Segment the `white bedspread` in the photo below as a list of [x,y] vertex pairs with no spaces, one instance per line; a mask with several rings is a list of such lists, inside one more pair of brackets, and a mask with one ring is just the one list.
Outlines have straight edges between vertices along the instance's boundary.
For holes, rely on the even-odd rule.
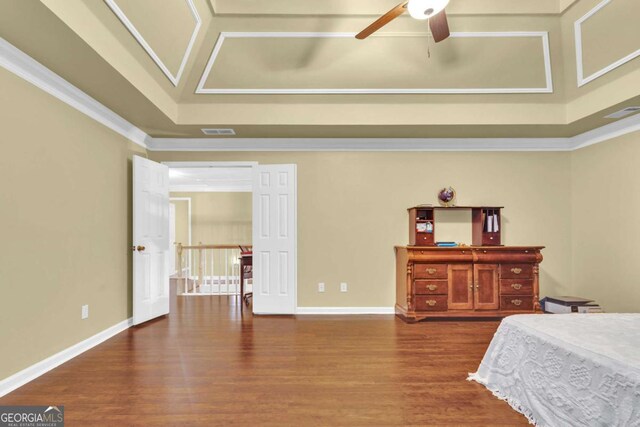
[[470,374],[469,379],[483,384],[499,398],[507,401],[512,407],[526,416],[532,424],[543,426],[640,426],[640,314],[568,314],[564,315],[518,315],[505,318],[496,333],[476,373]]

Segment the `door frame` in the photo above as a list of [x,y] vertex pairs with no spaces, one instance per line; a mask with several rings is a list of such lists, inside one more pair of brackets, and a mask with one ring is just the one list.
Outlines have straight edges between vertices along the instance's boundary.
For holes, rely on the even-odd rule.
[[[170,168],[217,168],[251,168],[253,174],[260,162],[255,161],[166,161],[160,163]],[[293,289],[296,302],[294,308],[294,315],[298,310],[298,282],[297,278],[298,264],[298,239],[296,238],[294,245],[294,254],[295,262],[294,266],[295,276],[295,281]],[[294,203],[295,220],[295,227],[297,228],[298,197],[296,195]],[[252,179],[252,193],[255,192],[255,184]],[[252,204],[252,218],[255,211],[256,207]],[[191,224],[189,224],[189,237],[191,240]],[[298,188],[297,183],[297,173],[295,176],[295,187]],[[255,289],[255,278],[253,288]],[[252,223],[252,228],[255,226]],[[191,219],[191,213],[189,215]]]

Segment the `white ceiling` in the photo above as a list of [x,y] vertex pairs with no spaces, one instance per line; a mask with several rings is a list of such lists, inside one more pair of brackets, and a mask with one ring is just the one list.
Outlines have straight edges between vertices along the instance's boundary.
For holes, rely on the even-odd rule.
[[251,192],[252,178],[252,171],[251,167],[197,167],[193,168],[170,168],[169,174],[170,178],[169,186],[171,192]]

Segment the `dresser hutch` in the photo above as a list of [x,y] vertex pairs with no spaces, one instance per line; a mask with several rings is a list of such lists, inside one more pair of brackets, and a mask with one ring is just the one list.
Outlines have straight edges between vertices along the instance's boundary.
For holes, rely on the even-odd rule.
[[[396,246],[396,301],[395,312],[403,321],[414,322],[428,318],[473,318],[502,317],[513,314],[539,312],[539,266],[543,258],[541,252],[544,246],[501,246],[501,215],[502,207],[443,207],[419,206],[409,209],[410,246]],[[472,246],[437,247],[434,239],[436,226],[434,211],[438,209],[470,209],[472,214]]]

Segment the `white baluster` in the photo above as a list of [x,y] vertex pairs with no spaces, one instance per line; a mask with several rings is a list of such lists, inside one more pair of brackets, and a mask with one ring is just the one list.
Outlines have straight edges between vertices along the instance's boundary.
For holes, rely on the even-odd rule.
[[210,294],[214,294],[214,285],[215,281],[214,270],[214,259],[215,249],[211,249],[210,260],[210,276],[211,274],[210,283],[211,283]]
[[203,254],[203,249],[199,249],[199,259],[198,280],[198,288],[199,292],[202,288],[204,275],[204,266],[205,258]]
[[225,282],[227,285],[227,291],[229,295],[231,295],[231,291],[228,278],[228,249],[224,248],[224,260],[225,278]]

